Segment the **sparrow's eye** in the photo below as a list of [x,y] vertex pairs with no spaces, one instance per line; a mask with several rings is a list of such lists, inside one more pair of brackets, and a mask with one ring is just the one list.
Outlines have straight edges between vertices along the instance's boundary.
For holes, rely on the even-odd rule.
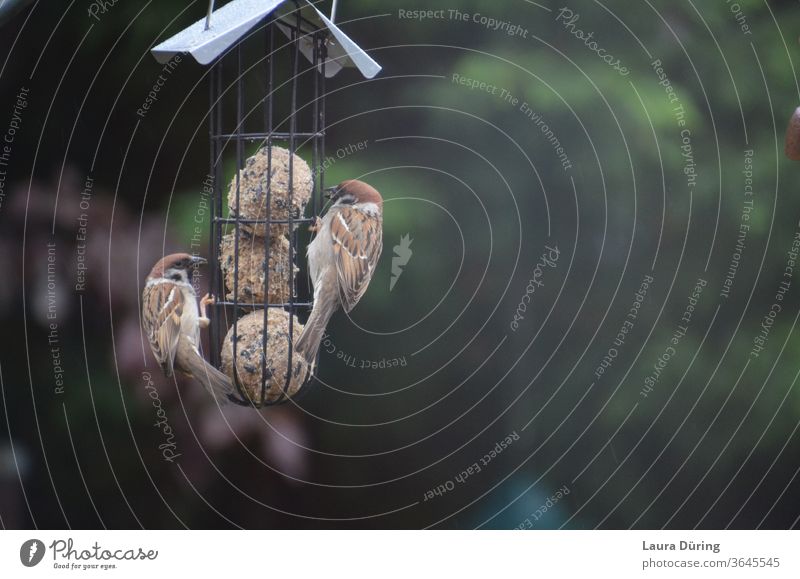
[[174,273],[171,277],[172,280],[177,281],[182,281],[182,278],[180,274],[178,273]]

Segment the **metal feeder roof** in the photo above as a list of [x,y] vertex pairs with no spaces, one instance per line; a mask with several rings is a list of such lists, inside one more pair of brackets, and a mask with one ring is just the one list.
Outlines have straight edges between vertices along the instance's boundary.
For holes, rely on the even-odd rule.
[[[211,13],[206,29],[207,18],[202,19],[152,49],[152,53],[158,62],[165,63],[177,54],[188,53],[203,65],[209,64],[243,37],[266,16],[277,10],[277,27],[288,36],[296,18],[295,4],[286,0],[233,0]],[[305,24],[311,24],[318,29],[327,28],[332,35],[327,44],[328,54],[325,69],[327,77],[332,77],[345,66],[356,67],[365,78],[372,78],[382,69],[377,63],[312,4],[307,0],[300,0],[300,14]],[[299,49],[310,61],[313,54],[313,44],[310,35],[301,35]]]

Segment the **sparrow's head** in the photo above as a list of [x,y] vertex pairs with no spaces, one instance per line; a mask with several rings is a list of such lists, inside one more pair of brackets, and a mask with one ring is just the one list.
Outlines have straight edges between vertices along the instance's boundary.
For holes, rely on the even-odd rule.
[[156,263],[148,276],[148,279],[167,279],[178,282],[190,283],[190,269],[208,263],[204,258],[197,256],[193,256],[186,253],[177,253],[166,256]]
[[368,184],[358,180],[345,180],[336,186],[326,189],[326,196],[330,198],[335,204],[362,204],[371,203],[375,204],[378,208],[382,207],[382,198],[378,191]]

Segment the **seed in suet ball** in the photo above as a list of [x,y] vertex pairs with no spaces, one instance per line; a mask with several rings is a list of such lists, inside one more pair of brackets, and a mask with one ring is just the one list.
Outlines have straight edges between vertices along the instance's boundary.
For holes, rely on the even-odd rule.
[[[298,269],[294,264],[290,264],[290,241],[282,236],[268,239],[265,248],[265,239],[254,235],[242,229],[239,234],[238,251],[238,302],[243,306],[263,304],[267,279],[264,265],[269,252],[268,272],[269,276],[269,288],[268,303],[288,303],[290,294],[290,275],[296,275]],[[236,269],[235,250],[235,231],[223,236],[220,246],[220,255],[219,260],[227,292],[226,298],[230,300],[234,298],[234,274]]]
[[[291,155],[287,149],[280,147],[263,147],[245,161],[245,166],[239,173],[239,201],[237,206],[237,180],[235,175],[231,182],[228,193],[228,206],[231,217],[237,216],[245,220],[258,219],[288,220],[291,212],[293,220],[302,217],[305,206],[311,197],[313,188],[312,173],[307,163],[297,155]],[[288,224],[272,224],[269,229],[270,237],[288,233]],[[267,224],[245,224],[241,225],[259,235],[267,235]],[[271,215],[267,216],[267,192],[271,187],[270,198]],[[292,162],[292,177],[293,189],[290,202],[290,158]]]
[[[256,407],[284,398],[293,397],[304,383],[308,375],[308,366],[300,356],[293,354],[289,381],[287,385],[287,373],[289,361],[289,313],[275,308],[268,308],[266,343],[263,334],[264,314],[263,310],[252,312],[239,319],[236,325],[236,377],[241,388],[241,394]],[[224,340],[222,351],[222,371],[232,378],[235,382],[232,370],[234,328],[232,325]],[[302,326],[295,316],[293,327],[293,336],[295,343],[302,330]],[[266,376],[264,394],[262,398],[262,366]]]

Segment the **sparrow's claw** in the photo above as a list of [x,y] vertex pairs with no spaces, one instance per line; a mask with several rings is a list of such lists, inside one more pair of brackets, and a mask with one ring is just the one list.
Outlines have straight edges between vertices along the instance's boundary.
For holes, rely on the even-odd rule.
[[200,301],[200,318],[207,318],[206,313],[206,306],[215,304],[215,297],[211,294],[207,293]]
[[309,226],[309,231],[313,233],[318,232],[322,225],[322,221],[320,217],[316,215],[314,223]]

